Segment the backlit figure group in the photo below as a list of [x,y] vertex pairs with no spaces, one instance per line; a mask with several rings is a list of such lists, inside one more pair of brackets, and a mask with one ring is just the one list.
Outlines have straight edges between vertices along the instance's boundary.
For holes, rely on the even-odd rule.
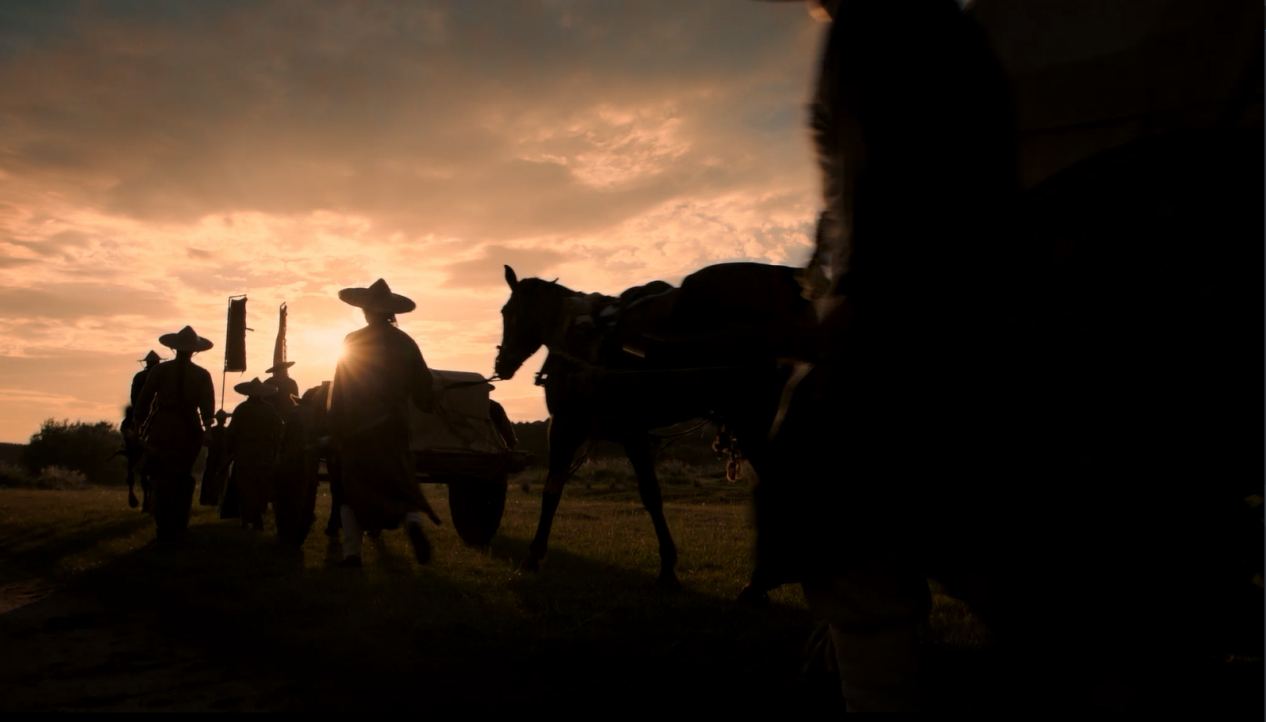
[[[305,418],[297,410],[298,388],[286,371],[294,362],[283,362],[267,370],[274,376],[237,384],[234,391],[248,397],[231,412],[215,411],[212,375],[192,361],[194,354],[210,350],[215,344],[187,326],[178,332],[161,336],[159,342],[176,352],[176,358],[163,362],[151,351],[146,369],[134,379],[133,404],[124,427],[125,437],[134,440],[143,453],[129,461],[129,472],[152,480],[152,510],[160,542],[175,541],[186,535],[195,487],[193,468],[203,445],[208,447],[200,504],[220,507],[222,519],[240,518],[243,528],[263,529],[263,516],[272,498],[278,469],[302,456],[308,435],[298,430]],[[395,315],[416,308],[412,300],[393,292],[381,278],[368,288],[348,288],[339,293],[340,300],[364,310],[367,326],[347,336],[331,390],[322,444],[338,454],[341,497],[338,512],[343,530],[345,566],[359,567],[362,535],[405,526],[419,564],[429,562],[432,551],[423,529],[424,514],[437,522],[416,480],[413,456],[409,448],[409,405],[430,413],[434,408],[431,374],[415,341],[396,326]]]

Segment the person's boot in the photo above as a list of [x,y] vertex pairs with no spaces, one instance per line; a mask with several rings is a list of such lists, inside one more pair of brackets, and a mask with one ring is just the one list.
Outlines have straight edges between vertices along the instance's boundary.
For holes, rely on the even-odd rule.
[[425,565],[431,561],[432,553],[431,545],[424,532],[421,524],[415,523],[408,523],[406,527],[415,555],[418,564]]

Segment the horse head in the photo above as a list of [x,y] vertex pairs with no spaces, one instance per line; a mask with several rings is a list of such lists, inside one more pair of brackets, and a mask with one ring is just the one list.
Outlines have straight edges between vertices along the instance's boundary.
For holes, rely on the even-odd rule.
[[503,335],[494,367],[495,374],[502,379],[511,379],[520,367],[543,345],[550,345],[556,341],[554,337],[561,326],[564,299],[576,293],[552,281],[530,278],[519,280],[511,267],[507,265],[505,269],[505,278],[511,290],[510,298],[501,311],[503,318]]

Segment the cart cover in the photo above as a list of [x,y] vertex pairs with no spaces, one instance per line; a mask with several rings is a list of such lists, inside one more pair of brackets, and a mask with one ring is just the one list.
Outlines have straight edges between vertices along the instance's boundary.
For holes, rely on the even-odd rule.
[[490,418],[490,403],[489,392],[494,388],[479,374],[470,372],[431,370],[435,390],[436,410],[431,414],[424,413],[411,405],[411,450],[415,452],[457,452],[501,454],[509,451]]

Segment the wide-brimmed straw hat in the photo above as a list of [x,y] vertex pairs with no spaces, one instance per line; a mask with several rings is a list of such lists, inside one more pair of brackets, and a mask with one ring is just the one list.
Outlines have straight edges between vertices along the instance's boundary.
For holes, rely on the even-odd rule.
[[262,381],[257,377],[248,382],[240,383],[234,386],[234,390],[239,394],[247,396],[260,397],[269,396],[277,392],[277,388]]
[[144,358],[138,361],[147,363],[154,362],[161,362],[162,359],[155,351],[151,350]]
[[178,351],[201,352],[209,350],[215,345],[208,339],[198,336],[191,326],[187,326],[176,333],[171,333],[160,336],[159,340],[161,344]]
[[297,362],[291,361],[287,361],[275,365],[265,370],[265,373],[273,373],[279,370],[287,369],[293,366]]
[[353,306],[368,310],[391,314],[412,312],[417,305],[410,299],[401,295],[393,293],[383,279],[379,279],[367,288],[347,288],[339,291],[338,296],[340,300]]

